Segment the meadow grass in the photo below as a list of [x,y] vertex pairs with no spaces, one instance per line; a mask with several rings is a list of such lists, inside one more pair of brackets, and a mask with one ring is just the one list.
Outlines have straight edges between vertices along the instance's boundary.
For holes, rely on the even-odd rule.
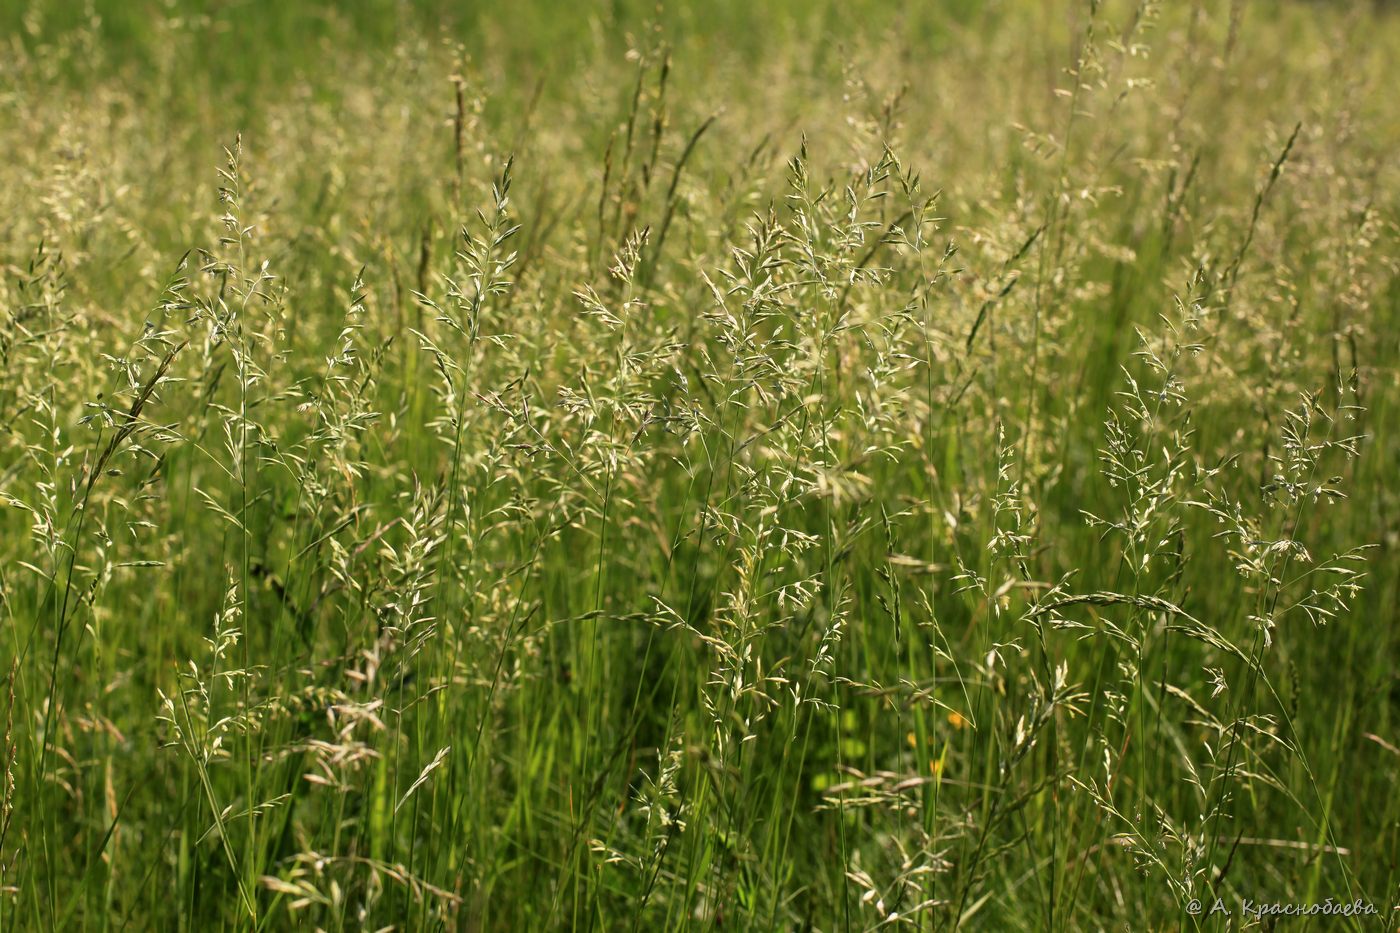
[[944,3],[525,4],[0,1],[0,824],[0,929],[809,930],[1106,930],[1271,928],[1241,904],[1373,905],[1377,913],[1298,922],[1393,930],[1400,889],[1400,565],[1400,158],[1400,18],[1385,5],[1265,0]]

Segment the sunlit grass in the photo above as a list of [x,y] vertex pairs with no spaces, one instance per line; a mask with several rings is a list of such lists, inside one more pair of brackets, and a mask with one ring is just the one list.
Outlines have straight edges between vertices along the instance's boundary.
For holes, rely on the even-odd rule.
[[887,9],[875,3],[579,10],[233,4],[3,5],[0,102],[0,672],[0,929],[1154,929],[1223,927],[1191,902],[1374,903],[1363,928],[1390,923],[1400,842],[1396,708],[1398,298],[1395,17],[1387,8],[1310,3],[1163,5],[1122,3]]

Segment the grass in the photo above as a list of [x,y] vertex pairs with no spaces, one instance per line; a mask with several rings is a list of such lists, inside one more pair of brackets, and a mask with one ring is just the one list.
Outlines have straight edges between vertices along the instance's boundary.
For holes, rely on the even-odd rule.
[[1400,891],[1400,682],[1397,677],[1400,414],[1400,123],[1390,102],[1400,21],[1388,6],[1313,2],[880,4],[555,5],[197,2],[1,3],[0,91],[0,666],[0,929],[1240,929],[1276,922],[1259,904],[1372,905],[1376,912],[1295,922],[1390,929]]

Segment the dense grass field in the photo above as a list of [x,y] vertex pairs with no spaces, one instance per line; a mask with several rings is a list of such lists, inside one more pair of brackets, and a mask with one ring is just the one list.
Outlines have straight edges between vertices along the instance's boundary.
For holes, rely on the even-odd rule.
[[251,0],[0,0],[0,930],[941,930],[1396,929],[1400,867],[1400,12],[1383,5],[1295,0],[886,2],[327,3]]

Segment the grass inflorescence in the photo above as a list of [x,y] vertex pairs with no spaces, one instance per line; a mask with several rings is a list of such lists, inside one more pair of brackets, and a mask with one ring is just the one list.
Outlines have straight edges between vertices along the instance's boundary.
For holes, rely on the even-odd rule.
[[1271,922],[1254,904],[1375,905],[1343,925],[1393,926],[1400,842],[1397,645],[1400,425],[1400,125],[1391,102],[1400,20],[1385,4],[1148,2],[704,5],[596,12],[561,7],[171,3],[0,4],[0,503],[0,929],[1211,929]]

